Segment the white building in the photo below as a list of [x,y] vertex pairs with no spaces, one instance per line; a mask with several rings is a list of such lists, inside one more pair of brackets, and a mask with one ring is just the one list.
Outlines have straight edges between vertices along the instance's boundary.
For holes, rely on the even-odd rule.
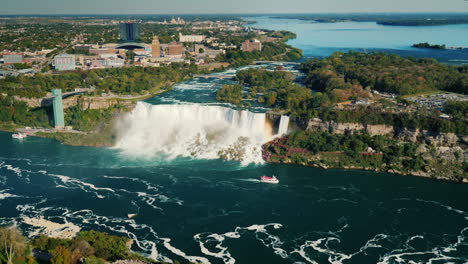
[[204,41],[206,37],[203,35],[182,35],[182,33],[179,33],[179,42],[183,42],[181,43],[188,42],[193,42],[198,43]]
[[54,59],[53,64],[56,70],[60,71],[75,70],[76,65],[75,62],[75,55],[65,54],[61,54],[54,57]]

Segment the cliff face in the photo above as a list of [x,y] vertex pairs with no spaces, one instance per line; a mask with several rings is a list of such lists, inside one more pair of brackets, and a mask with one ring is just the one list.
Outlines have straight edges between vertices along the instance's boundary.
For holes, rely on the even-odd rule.
[[121,100],[113,98],[97,97],[83,97],[78,101],[80,101],[81,107],[83,110],[92,109],[100,109],[112,107],[118,104],[126,106],[131,106],[135,104],[134,101],[126,100]]
[[317,118],[307,120],[307,124],[305,130],[309,131],[324,132],[326,131],[337,134],[351,134],[358,131],[364,131],[372,135],[379,135],[391,137],[407,142],[420,143],[440,147],[458,147],[462,149],[467,149],[468,145],[468,136],[464,135],[457,135],[453,133],[441,133],[417,129],[399,128],[395,128],[391,126],[383,125],[365,125],[358,123],[340,123],[333,121],[324,121]]
[[[82,110],[93,109],[100,109],[112,107],[118,104],[128,106],[134,105],[134,102],[130,100],[120,100],[115,98],[97,97],[73,96],[62,99],[64,109],[70,108],[79,104]],[[15,96],[14,97],[15,100],[25,102],[30,108],[47,107],[52,105],[52,99],[32,98],[27,98]]]

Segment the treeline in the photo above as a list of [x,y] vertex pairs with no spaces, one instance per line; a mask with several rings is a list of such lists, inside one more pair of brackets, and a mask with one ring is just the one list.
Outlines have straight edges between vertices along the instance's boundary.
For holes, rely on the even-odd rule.
[[224,85],[222,88],[217,91],[216,96],[216,100],[224,102],[226,102],[238,105],[241,104],[242,98],[243,100],[242,86],[238,85]]
[[[404,112],[399,113],[385,112],[378,108],[370,107],[358,107],[353,111],[342,111],[329,108],[313,111],[311,117],[318,117],[325,121],[335,121],[341,123],[358,123],[372,125],[377,125],[382,124],[398,128],[421,129],[435,132],[452,133],[463,135],[468,134],[468,125],[465,118],[460,115],[455,115],[450,119],[446,119],[440,118],[438,114],[432,111]],[[461,113],[460,111],[453,108],[457,113]],[[466,108],[465,110],[464,115],[466,115]]]
[[419,48],[437,49],[446,49],[446,45],[430,44],[427,42],[423,42],[425,43],[421,43],[413,44],[412,47]]
[[327,58],[323,59],[313,59],[301,65],[301,70],[307,74],[306,85],[316,90],[333,94],[342,99],[349,94],[361,93],[362,89],[368,87],[374,90],[402,95],[406,95],[424,92],[439,90],[461,93],[468,93],[468,75],[464,67],[455,67],[439,63],[432,59],[422,59],[404,58],[397,55],[383,53],[363,53],[351,51],[347,53],[338,52]]
[[375,22],[380,25],[399,26],[428,26],[439,25],[462,24],[468,24],[468,19],[465,13],[453,13],[449,14],[439,13],[428,14],[424,13],[416,14],[400,14],[376,13],[372,14],[368,13],[355,13],[351,14],[318,14],[302,15],[295,14],[278,16],[273,18],[278,18],[297,19],[309,21],[311,20],[315,22],[322,23],[347,22],[347,21],[364,22]]
[[[15,227],[0,227],[0,263],[17,264],[42,264],[46,263],[57,264],[102,264],[118,260],[137,260],[154,263],[154,261],[146,258],[139,254],[132,252],[127,245],[130,239],[125,237],[116,236],[101,232],[93,231],[81,231],[75,237],[71,239],[51,238],[43,235],[37,238],[30,240],[23,236],[20,231]],[[33,250],[40,254],[32,254]]]
[[273,71],[262,69],[250,69],[239,71],[236,76],[236,80],[242,85],[247,87],[246,94],[242,93],[241,86],[237,87],[224,87],[217,92],[217,99],[223,101],[239,104],[241,99],[255,99],[259,104],[263,104],[272,107],[287,109],[294,111],[305,107],[306,102],[311,96],[311,92],[309,89],[293,83],[294,78],[292,73],[284,71],[280,68]]
[[0,123],[8,124],[10,123],[18,125],[28,126],[35,127],[46,127],[50,126],[48,114],[47,109],[33,109],[29,108],[27,104],[21,101],[17,101],[12,98],[8,96],[2,96],[0,93]]
[[93,87],[97,89],[99,93],[103,92],[107,93],[110,92],[118,94],[140,94],[157,89],[164,85],[181,81],[186,77],[198,71],[196,65],[182,64],[174,64],[169,66],[153,68],[134,67],[126,68],[117,68],[86,71],[80,71],[57,74],[50,74],[46,75],[38,73],[33,76],[28,76],[8,77],[0,80],[0,86],[3,92],[11,96],[17,95],[21,97],[36,98],[43,97],[53,89],[62,89],[63,92],[72,91],[76,88],[84,88]]
[[247,52],[239,50],[227,50],[225,55],[220,55],[217,60],[230,63],[233,67],[243,66],[251,64],[257,60],[275,60],[294,61],[299,60],[302,56],[302,51],[296,48],[294,48],[282,42],[267,42],[269,43],[264,43],[261,51],[256,50],[251,52]]
[[[296,131],[284,138],[268,143],[264,146],[264,155],[269,161],[278,162],[284,162],[323,167],[348,168],[373,169],[383,171],[392,170],[402,173],[424,172],[434,176],[447,178],[451,180],[462,181],[466,175],[466,163],[449,162],[437,157],[427,157],[418,153],[419,144],[402,142],[383,136],[372,136],[366,133],[342,134],[334,134],[327,132]],[[461,151],[458,155],[462,155]]]
[[77,23],[64,23],[62,19],[45,23],[24,23],[24,21],[16,21],[16,23],[5,23],[4,27],[4,31],[0,37],[0,50],[8,50],[21,52],[28,51],[39,51],[43,49],[50,49],[63,48],[67,46],[79,35],[83,38],[83,42],[88,43],[96,43],[100,44],[114,42],[118,41],[119,35],[118,26],[114,25],[84,25]]

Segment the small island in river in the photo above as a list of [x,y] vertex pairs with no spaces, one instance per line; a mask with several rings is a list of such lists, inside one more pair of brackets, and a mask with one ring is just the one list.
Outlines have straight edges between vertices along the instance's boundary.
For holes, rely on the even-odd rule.
[[447,46],[445,44],[441,45],[435,44],[430,44],[426,42],[422,43],[413,44],[412,47],[416,48],[433,49],[447,49]]

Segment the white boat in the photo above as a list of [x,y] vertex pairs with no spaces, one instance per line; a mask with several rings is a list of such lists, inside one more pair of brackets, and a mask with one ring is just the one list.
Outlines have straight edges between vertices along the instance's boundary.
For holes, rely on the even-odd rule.
[[19,133],[21,132],[17,133],[16,133],[12,135],[12,138],[17,139],[22,139],[27,137],[27,135],[23,133]]
[[276,184],[279,183],[279,179],[275,176],[261,176],[260,181],[263,182],[268,183],[272,183]]
[[137,216],[137,214],[128,214],[128,216],[127,214],[128,218],[133,218]]

